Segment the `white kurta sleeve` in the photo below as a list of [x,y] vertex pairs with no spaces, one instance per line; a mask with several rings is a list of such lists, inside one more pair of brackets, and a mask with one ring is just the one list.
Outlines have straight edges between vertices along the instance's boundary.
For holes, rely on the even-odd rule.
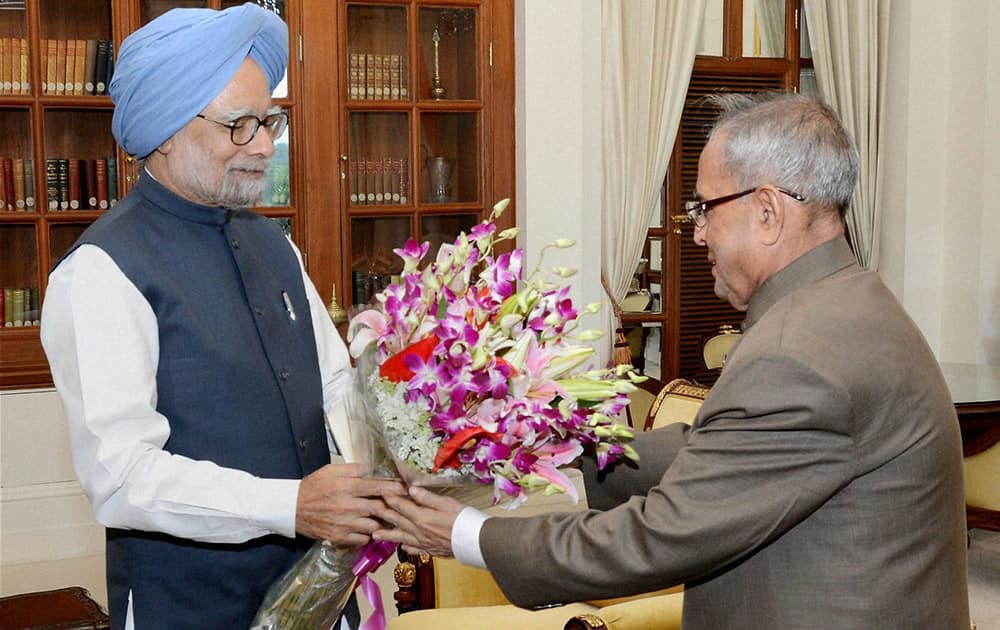
[[236,543],[273,533],[294,537],[298,480],[261,479],[248,473],[172,454],[162,449],[170,434],[169,420],[156,411],[157,397],[158,333],[156,317],[147,301],[105,252],[96,246],[82,245],[50,275],[42,317],[41,338],[65,412],[77,476],[92,503],[96,519],[105,526],[163,532],[183,538],[209,542]]

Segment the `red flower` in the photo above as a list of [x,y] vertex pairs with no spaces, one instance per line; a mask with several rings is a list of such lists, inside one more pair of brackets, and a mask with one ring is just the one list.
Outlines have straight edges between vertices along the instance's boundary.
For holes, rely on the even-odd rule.
[[439,341],[436,336],[431,335],[405,348],[395,355],[387,359],[382,365],[379,370],[380,377],[396,383],[408,381],[415,375],[405,364],[405,356],[410,355],[417,355],[425,362],[429,359]]
[[459,469],[461,463],[459,459],[459,451],[464,447],[472,445],[478,437],[484,436],[496,443],[503,437],[499,434],[490,432],[482,427],[476,426],[463,429],[442,444],[436,455],[434,465],[431,471],[433,473],[444,467]]

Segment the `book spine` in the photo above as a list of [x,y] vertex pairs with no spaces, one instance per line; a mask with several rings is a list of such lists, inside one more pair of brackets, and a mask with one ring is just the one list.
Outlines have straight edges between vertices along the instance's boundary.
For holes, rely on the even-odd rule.
[[106,159],[109,203],[109,208],[114,206],[118,200],[118,165],[116,156],[112,156]]
[[89,209],[99,209],[98,196],[97,176],[96,165],[96,160],[92,159],[87,161],[87,179],[88,183],[87,204]]
[[26,287],[22,289],[24,293],[23,320],[23,326],[33,326],[34,314],[32,311],[31,304],[35,290],[33,287]]
[[395,54],[390,56],[390,74],[389,78],[390,92],[390,100],[400,100],[400,55]]
[[25,164],[23,158],[14,158],[12,161],[14,196],[15,211],[26,211],[25,188]]
[[20,327],[24,325],[24,288],[15,288],[11,290],[11,319],[13,327]]
[[35,193],[35,184],[33,163],[33,159],[24,159],[24,177],[25,199],[25,203],[27,211],[34,211],[36,206]]
[[405,157],[399,160],[400,196],[400,204],[408,204],[408,188],[409,184],[408,171],[408,161]]
[[7,189],[2,174],[2,159],[0,159],[0,212],[6,212],[8,205],[8,198],[13,195],[13,191]]
[[7,287],[3,288],[4,300],[4,327],[13,327],[13,295],[12,297],[13,288]]
[[86,63],[86,56],[87,40],[76,40],[74,62],[74,70],[73,74],[74,80],[74,86],[73,93],[76,95],[85,95],[84,86]]
[[82,159],[79,161],[80,199],[80,208],[86,210],[93,209],[94,205],[91,202],[91,196],[97,193],[93,190],[90,183],[91,176],[90,173],[92,160]]
[[109,201],[108,192],[107,165],[104,159],[97,159],[95,162],[95,168],[97,188],[97,196],[98,208],[101,210],[107,210]]
[[55,63],[55,95],[65,95],[65,73],[67,40],[56,40]]
[[67,40],[65,43],[66,51],[64,76],[65,80],[64,92],[67,96],[76,94],[75,87],[76,47],[76,40]]
[[5,288],[0,288],[0,317],[3,317],[0,320],[0,327],[6,327],[7,316],[6,305],[6,296],[9,290]]
[[57,191],[60,210],[69,210],[69,189],[68,185],[69,175],[69,160],[65,158],[61,158],[57,160]]
[[95,82],[94,95],[102,95],[106,93],[107,66],[108,46],[108,40],[98,40],[97,45],[97,51],[95,63]]
[[10,158],[3,158],[2,165],[5,193],[5,202],[4,209],[8,211],[13,211],[16,209],[14,176],[13,171],[13,160]]
[[19,43],[20,47],[20,64],[21,86],[21,94],[30,94],[31,90],[31,83],[29,67],[28,47],[27,38],[22,38]]
[[84,84],[83,88],[84,94],[91,95],[95,94],[95,78],[97,45],[97,40],[93,39],[86,40],[85,51],[84,80]]
[[47,92],[50,95],[56,95],[56,72],[58,48],[57,40],[49,39],[46,44],[47,48],[46,71],[45,77]]
[[80,159],[68,159],[68,187],[69,209],[75,210],[80,209],[81,205],[80,200]]
[[46,158],[46,182],[48,209],[54,211],[59,209],[59,203],[58,164],[59,160],[54,158]]
[[400,74],[399,84],[400,100],[409,100],[408,83],[408,71],[407,58],[405,55],[400,58]]
[[105,85],[103,93],[105,95],[109,94],[109,88],[114,72],[114,45],[113,40],[107,40],[107,58],[105,74]]
[[349,53],[349,71],[348,75],[349,79],[348,84],[348,96],[350,100],[354,100],[358,99],[358,79],[359,75],[358,62],[358,53]]
[[356,205],[358,200],[357,175],[357,161],[352,159],[348,161],[348,168],[349,174],[348,179],[349,195],[350,205]]
[[366,54],[366,99],[375,99],[375,54]]
[[10,38],[6,37],[0,37],[0,94],[7,95],[12,93],[11,67],[10,58]]
[[384,83],[383,60],[383,54],[373,54],[375,71],[374,80],[375,95],[374,98],[380,100],[384,98]]
[[365,159],[365,178],[366,200],[368,204],[375,204],[375,160],[371,160]]

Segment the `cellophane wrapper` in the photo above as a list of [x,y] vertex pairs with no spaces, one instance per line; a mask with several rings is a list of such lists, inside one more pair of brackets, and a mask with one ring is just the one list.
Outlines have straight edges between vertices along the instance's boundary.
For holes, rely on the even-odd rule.
[[[251,625],[251,630],[328,630],[340,616],[355,586],[359,565],[367,572],[384,562],[392,550],[386,545],[373,543],[360,548],[332,544],[327,541],[317,541],[297,563],[270,587]],[[408,411],[400,410],[405,418],[391,417],[391,404],[385,401],[385,388],[392,384],[379,383],[374,344],[357,359],[354,390],[345,400],[351,440],[350,451],[358,464],[362,465],[365,476],[390,479],[403,478],[410,484],[440,486],[453,485],[474,480],[451,469],[437,473],[422,470],[395,453],[405,453],[413,440],[403,428],[412,420]]]

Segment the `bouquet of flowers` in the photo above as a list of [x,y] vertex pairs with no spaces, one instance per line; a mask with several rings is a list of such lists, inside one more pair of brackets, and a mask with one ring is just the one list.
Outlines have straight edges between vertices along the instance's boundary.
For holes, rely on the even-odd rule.
[[[492,485],[494,504],[506,500],[513,509],[526,499],[528,491],[565,492],[577,500],[574,484],[560,469],[592,447],[601,468],[618,458],[639,459],[629,444],[632,430],[618,422],[640,377],[628,365],[605,369],[583,369],[594,351],[587,343],[600,337],[600,331],[580,329],[580,315],[596,313],[601,304],[593,304],[578,312],[568,295],[570,289],[551,282],[538,267],[524,279],[521,250],[495,255],[494,244],[516,237],[516,228],[497,233],[495,221],[507,204],[506,199],[495,206],[490,218],[440,248],[433,263],[419,267],[430,246],[411,240],[395,251],[405,264],[399,281],[376,296],[376,305],[352,318],[348,334],[352,356],[357,360],[356,387],[349,414],[370,439],[367,459],[373,475],[398,475],[411,485],[451,485],[469,480]],[[393,546],[375,542],[361,549],[351,571],[333,550],[325,555],[315,549],[274,587],[265,602],[287,619],[306,608],[315,609],[315,598],[302,598],[303,593],[327,593],[322,607],[334,607],[308,628],[321,628],[331,614],[336,619],[357,574],[368,593],[374,585],[364,576],[392,554]],[[371,602],[377,611],[363,628],[383,628],[378,600]],[[570,247],[575,243],[561,238],[548,247]],[[559,267],[552,271],[565,279],[574,271]],[[290,627],[279,622],[253,628]]]

